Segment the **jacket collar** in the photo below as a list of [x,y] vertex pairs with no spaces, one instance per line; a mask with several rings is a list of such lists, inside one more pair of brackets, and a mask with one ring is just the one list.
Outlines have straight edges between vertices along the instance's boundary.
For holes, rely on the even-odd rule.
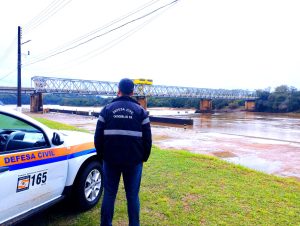
[[118,97],[112,100],[112,102],[121,101],[129,101],[137,104],[140,105],[137,101],[129,96],[122,96]]

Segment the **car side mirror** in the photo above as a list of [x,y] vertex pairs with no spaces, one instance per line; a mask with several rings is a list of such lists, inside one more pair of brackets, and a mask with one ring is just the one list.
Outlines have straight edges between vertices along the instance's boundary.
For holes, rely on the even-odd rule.
[[53,133],[52,144],[53,144],[57,146],[63,144],[64,142],[61,138],[59,134],[55,132]]

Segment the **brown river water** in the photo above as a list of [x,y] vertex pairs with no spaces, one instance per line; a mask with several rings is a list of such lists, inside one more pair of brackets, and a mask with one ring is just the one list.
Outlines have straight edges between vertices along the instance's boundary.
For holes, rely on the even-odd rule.
[[187,117],[194,118],[194,126],[186,129],[182,128],[159,127],[154,126],[153,131],[155,143],[162,148],[181,149],[185,149],[195,153],[202,153],[216,156],[237,164],[268,173],[284,176],[300,178],[300,115],[266,114],[243,112],[236,112],[232,113],[200,114]]
[[[148,109],[152,115],[167,115],[167,117],[173,117],[192,118],[195,125],[186,127],[182,126],[173,126],[165,124],[152,124],[153,138],[154,144],[162,148],[171,149],[184,149],[194,153],[201,153],[216,156],[230,162],[238,164],[260,171],[272,174],[300,179],[300,114],[279,114],[259,113],[241,112],[225,113],[203,114],[190,114],[194,111],[190,109],[177,110],[173,109]],[[38,116],[62,122],[87,129],[93,133],[97,120],[96,118],[56,113],[49,113]]]

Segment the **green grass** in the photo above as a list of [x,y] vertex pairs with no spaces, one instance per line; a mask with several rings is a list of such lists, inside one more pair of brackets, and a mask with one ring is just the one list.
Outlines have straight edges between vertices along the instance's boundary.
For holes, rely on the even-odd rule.
[[50,120],[44,118],[36,117],[32,117],[36,120],[39,121],[39,122],[44,124],[50,128],[60,130],[71,130],[75,131],[88,132],[88,130],[83,129],[75,127],[76,126],[73,126],[58,122]]
[[[184,151],[178,151],[164,150],[154,147],[149,160],[144,166],[140,196],[141,204],[141,225],[259,225],[300,225],[300,183],[293,179],[276,177],[225,162],[216,158],[203,155],[194,154]],[[84,213],[76,213],[61,203],[38,216],[35,216],[26,223],[30,225],[99,225],[100,201],[97,206],[91,210]],[[127,225],[126,202],[123,185],[121,185],[117,198],[113,225]]]

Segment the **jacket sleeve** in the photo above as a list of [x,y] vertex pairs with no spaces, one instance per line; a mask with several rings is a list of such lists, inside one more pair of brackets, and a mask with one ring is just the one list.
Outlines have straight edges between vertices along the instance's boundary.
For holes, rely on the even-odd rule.
[[101,160],[103,159],[104,145],[104,138],[105,120],[105,106],[100,113],[99,116],[96,127],[94,138],[94,143],[96,150],[97,154]]
[[151,131],[150,120],[146,111],[143,110],[143,114],[142,129],[142,135],[144,152],[143,155],[143,161],[145,162],[147,161],[149,157],[151,152],[152,142],[152,136]]

